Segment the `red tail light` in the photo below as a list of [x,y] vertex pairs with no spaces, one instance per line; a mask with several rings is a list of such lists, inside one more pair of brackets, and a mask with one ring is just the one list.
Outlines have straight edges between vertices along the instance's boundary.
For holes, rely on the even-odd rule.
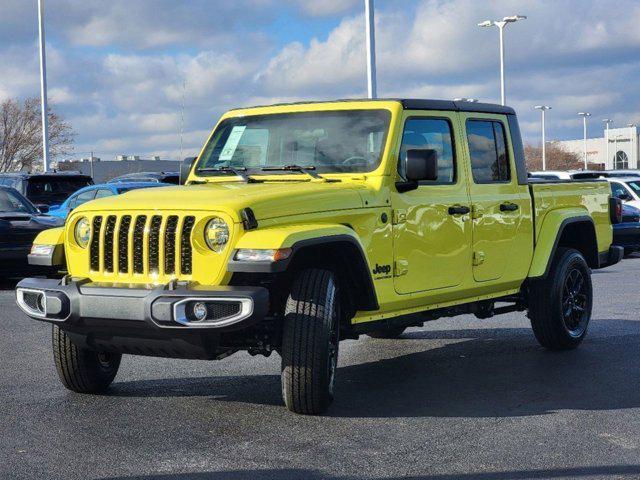
[[609,202],[609,206],[611,223],[613,224],[622,223],[622,201],[618,198],[610,197]]

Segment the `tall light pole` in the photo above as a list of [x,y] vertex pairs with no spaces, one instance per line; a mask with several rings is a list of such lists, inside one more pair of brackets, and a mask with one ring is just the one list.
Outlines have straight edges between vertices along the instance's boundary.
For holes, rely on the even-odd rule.
[[585,112],[579,112],[578,115],[583,117],[583,135],[584,147],[583,151],[584,159],[584,169],[586,170],[588,169],[587,152],[587,118],[591,116],[591,113]]
[[494,26],[498,27],[499,31],[500,55],[500,70],[501,92],[501,104],[506,105],[505,80],[505,59],[504,36],[504,29],[507,24],[517,22],[517,21],[526,19],[528,17],[521,15],[512,15],[496,21],[486,20],[478,24],[479,27],[490,27]]
[[546,170],[546,144],[545,121],[545,112],[551,109],[551,107],[546,105],[537,105],[533,107],[541,111],[541,120],[542,142],[542,167],[543,171]]
[[45,42],[44,13],[44,0],[38,0],[39,37],[40,78],[41,82],[41,112],[42,130],[43,162],[43,169],[46,173],[49,168],[49,150],[48,127],[47,87],[46,78],[46,65]]
[[377,98],[376,60],[375,57],[375,33],[374,10],[374,0],[364,0],[365,4],[366,41],[367,67],[368,93],[368,98],[373,99]]
[[602,120],[605,125],[605,137],[606,149],[605,170],[607,167],[607,165],[610,160],[609,155],[610,155],[609,146],[609,134],[610,124],[613,123],[613,119],[606,118]]

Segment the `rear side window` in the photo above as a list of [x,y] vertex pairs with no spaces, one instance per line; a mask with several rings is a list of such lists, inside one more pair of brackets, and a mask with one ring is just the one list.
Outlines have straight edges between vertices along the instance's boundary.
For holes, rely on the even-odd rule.
[[69,203],[69,208],[75,208],[91,200],[93,200],[96,194],[96,190],[89,190],[76,195]]
[[101,198],[108,197],[114,195],[114,193],[109,189],[100,189],[96,191],[95,197],[96,199]]
[[615,182],[611,182],[612,195],[617,198],[620,198],[625,196],[629,194],[628,193],[626,189],[622,184]]
[[507,152],[504,127],[501,122],[480,120],[467,120],[467,135],[473,179],[475,183],[509,182],[511,177],[509,166],[509,158]]
[[65,176],[53,177],[35,177],[29,179],[27,192],[28,196],[48,194],[70,194],[84,187],[91,185],[93,181],[88,177],[63,177]]
[[406,121],[399,155],[398,172],[402,178],[405,178],[405,163],[407,151],[413,149],[431,149],[436,151],[438,163],[438,177],[436,181],[432,182],[420,182],[427,184],[450,184],[455,182],[455,168],[451,126],[448,120],[442,119],[412,118]]

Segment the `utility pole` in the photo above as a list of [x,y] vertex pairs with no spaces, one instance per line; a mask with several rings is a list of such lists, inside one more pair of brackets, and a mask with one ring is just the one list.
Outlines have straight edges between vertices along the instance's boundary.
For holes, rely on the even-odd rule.
[[606,158],[604,163],[605,165],[605,170],[607,167],[607,165],[610,160],[609,155],[610,155],[609,144],[609,134],[610,124],[613,123],[613,120],[607,118],[602,120],[605,125],[605,130]]
[[43,153],[43,169],[46,173],[49,168],[49,149],[48,126],[47,86],[46,77],[46,63],[45,40],[44,13],[44,0],[38,0],[39,37],[39,52],[40,68],[41,98],[42,139]]
[[376,60],[375,55],[375,32],[374,9],[374,0],[364,0],[365,4],[366,41],[367,68],[368,92],[368,98],[373,99],[377,98]]
[[579,112],[578,115],[583,117],[583,146],[584,166],[584,170],[588,170],[587,149],[587,118],[591,116],[591,113],[585,112]]
[[501,100],[502,106],[506,105],[505,70],[505,58],[504,35],[504,29],[507,24],[517,22],[517,21],[526,19],[528,17],[521,15],[512,15],[496,21],[486,20],[478,24],[479,27],[489,27],[496,26],[499,30],[500,65]]
[[533,107],[541,111],[541,119],[542,141],[542,167],[543,171],[546,170],[546,144],[545,121],[545,112],[551,109],[551,106],[542,105],[538,105]]

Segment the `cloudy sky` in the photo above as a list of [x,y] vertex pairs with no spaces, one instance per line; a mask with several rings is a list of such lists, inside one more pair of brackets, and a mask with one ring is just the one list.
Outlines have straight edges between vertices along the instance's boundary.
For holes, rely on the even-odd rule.
[[[220,113],[230,107],[292,100],[361,97],[366,94],[363,0],[47,0],[46,6],[49,95],[55,109],[70,121],[76,132],[76,155],[85,157],[92,150],[105,159],[120,153],[178,158],[180,150],[181,107],[184,95],[184,156],[197,152]],[[526,142],[539,142],[539,113],[531,108],[540,102],[554,106],[548,117],[548,138],[580,138],[583,125],[575,113],[584,109],[594,113],[589,134],[600,135],[602,117],[612,117],[618,126],[640,121],[640,96],[637,85],[640,78],[640,1],[554,0],[532,2],[523,0],[484,1],[470,0],[376,0],[379,96],[440,98],[471,97],[491,102],[499,101],[497,29],[480,29],[476,22],[514,14],[528,15],[529,19],[507,27],[507,102],[518,110]],[[2,0],[0,7],[0,99],[38,95],[37,18],[36,0]]]

